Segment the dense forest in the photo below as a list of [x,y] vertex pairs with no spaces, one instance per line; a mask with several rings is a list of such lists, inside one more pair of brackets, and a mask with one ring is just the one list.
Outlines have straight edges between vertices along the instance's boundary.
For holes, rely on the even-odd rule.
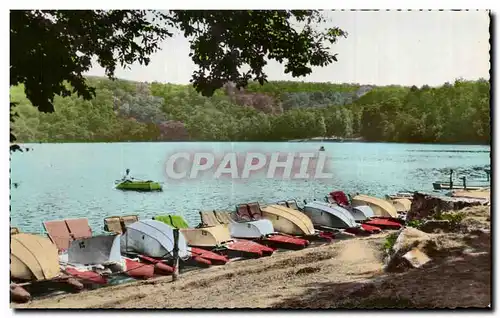
[[194,140],[199,141],[276,141],[324,136],[359,137],[369,141],[463,143],[480,143],[485,144],[490,142],[490,86],[487,80],[470,81],[458,80],[451,84],[447,83],[439,87],[366,86],[354,84],[287,82],[252,83],[244,90],[229,84],[215,92],[212,97],[202,97],[192,86],[154,83],[142,83],[120,80],[113,81],[103,78],[90,77],[86,79],[96,90],[96,98],[87,101],[75,96],[64,97],[56,96],[54,101],[55,113],[40,113],[26,98],[23,86],[10,87],[10,100],[18,104],[12,111],[18,114],[12,126],[18,142],[81,142]]

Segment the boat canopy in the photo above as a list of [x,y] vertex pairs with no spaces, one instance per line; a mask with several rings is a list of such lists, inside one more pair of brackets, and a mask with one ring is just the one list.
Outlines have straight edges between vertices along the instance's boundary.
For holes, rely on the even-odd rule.
[[155,216],[155,220],[162,222],[171,226],[174,224],[180,229],[188,245],[199,247],[212,247],[220,245],[231,240],[230,232],[228,226],[220,224],[212,226],[200,228],[189,228],[186,221],[181,216],[173,215],[165,215],[163,216]]
[[404,198],[396,198],[398,199],[394,199],[391,201],[394,206],[398,212],[407,212],[410,210],[412,202],[411,200]]
[[138,215],[128,215],[124,216],[114,216],[108,217],[104,219],[104,229],[105,231],[119,234],[123,234],[126,230],[126,226],[133,223],[138,221],[139,219]]
[[229,229],[227,225],[218,225],[209,227],[199,228],[182,229],[181,231],[186,239],[187,243],[191,246],[200,247],[213,247],[222,245],[227,242],[232,240]]
[[336,228],[349,228],[358,227],[354,217],[349,211],[341,207],[336,204],[330,204],[326,202],[313,201],[306,204],[304,208],[304,213],[310,217],[315,224]]
[[[271,221],[266,219],[262,219],[253,221],[248,221],[238,222],[231,218],[230,212],[218,211],[213,211],[212,214],[218,224],[223,224],[228,225],[230,232],[231,237],[240,238],[246,238],[251,239],[258,238],[274,233],[273,225]],[[202,212],[202,218],[208,214],[211,212]]]
[[275,231],[287,234],[294,235],[311,235],[315,234],[314,226],[309,218],[303,213],[297,210],[280,205],[274,204],[262,208],[261,210],[264,218],[271,220]]
[[[170,226],[162,222],[154,220],[140,220],[140,221],[127,225],[127,232],[122,236],[121,243],[121,248],[122,252],[134,252],[153,257],[166,257],[172,255],[174,244],[173,227]],[[179,236],[178,246],[179,250],[179,255],[182,259],[191,256],[187,246],[186,240],[181,229]]]
[[117,234],[111,235],[100,235],[88,238],[78,239],[72,241],[68,250],[68,263],[76,265],[77,264],[91,265],[104,264],[119,263],[121,262],[120,243],[121,235]]
[[38,235],[23,233],[19,233],[10,237],[11,241],[10,256],[11,260],[10,271],[12,278],[24,280],[45,280],[54,278],[60,273],[58,249],[49,239]]
[[366,205],[370,206],[373,210],[376,216],[388,217],[392,217],[397,218],[397,210],[391,202],[379,198],[363,195],[357,194],[352,200],[352,206]]
[[245,222],[233,222],[229,223],[229,228],[231,237],[240,238],[246,238],[248,239],[259,238],[273,233],[274,231],[273,223],[269,220],[265,219],[260,220]]
[[189,226],[186,221],[181,217],[183,216],[173,215],[162,215],[160,216],[155,216],[154,219],[155,220],[162,222],[175,228],[182,229],[189,228]]
[[90,227],[86,218],[80,218],[78,219],[71,219],[59,220],[47,221],[43,222],[44,227],[50,240],[56,245],[59,250],[67,250],[69,247],[72,240],[85,238],[92,237],[92,232]]

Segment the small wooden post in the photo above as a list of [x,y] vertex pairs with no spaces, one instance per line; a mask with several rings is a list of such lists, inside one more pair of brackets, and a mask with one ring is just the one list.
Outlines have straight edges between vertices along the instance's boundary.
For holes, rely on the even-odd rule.
[[450,190],[454,189],[453,188],[453,171],[451,168],[450,173]]
[[174,259],[174,271],[172,277],[172,281],[176,281],[178,277],[179,273],[179,249],[178,245],[179,239],[179,229],[175,228],[173,231],[174,239],[173,257]]
[[464,176],[463,178],[462,176],[463,184],[463,188],[466,189],[467,189],[466,184],[466,176]]

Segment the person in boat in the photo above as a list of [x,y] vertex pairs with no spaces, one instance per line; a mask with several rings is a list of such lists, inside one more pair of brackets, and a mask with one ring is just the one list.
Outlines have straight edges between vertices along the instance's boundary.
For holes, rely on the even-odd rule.
[[132,181],[133,178],[129,176],[130,171],[131,170],[127,168],[126,170],[126,174],[123,176],[122,181]]
[[320,151],[325,151],[325,150],[324,146],[321,146],[319,150]]

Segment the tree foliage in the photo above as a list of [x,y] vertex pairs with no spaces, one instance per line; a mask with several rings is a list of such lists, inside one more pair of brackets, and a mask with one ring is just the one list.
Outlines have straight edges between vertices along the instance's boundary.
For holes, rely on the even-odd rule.
[[[191,58],[199,68],[193,75],[192,81],[196,89],[208,97],[230,80],[243,88],[251,78],[263,84],[267,77],[263,70],[267,60],[275,60],[285,63],[286,72],[296,76],[308,75],[314,66],[325,66],[336,60],[336,55],[330,52],[325,43],[333,43],[347,33],[337,28],[316,31],[312,26],[325,20],[318,10],[292,10],[190,11],[101,10],[15,10],[10,12],[10,85],[24,84],[26,96],[42,112],[53,112],[53,100],[56,95],[67,96],[73,92],[87,100],[95,95],[94,87],[88,85],[83,76],[91,67],[93,57],[105,69],[106,75],[113,78],[117,65],[125,66],[137,62],[147,65],[151,54],[158,50],[161,41],[171,36],[174,29],[179,29],[191,42]],[[294,27],[293,22],[299,23],[302,27]],[[242,71],[243,66],[249,67],[249,71]]]
[[[20,116],[12,126],[22,142],[87,141],[147,141],[170,140],[219,141],[274,141],[328,136],[359,137],[372,141],[474,143],[490,143],[489,83],[484,80],[466,82],[458,79],[454,84],[433,88],[401,87],[397,86],[373,87],[350,104],[333,99],[330,104],[319,98],[320,105],[298,101],[287,109],[279,111],[270,111],[253,102],[240,104],[230,90],[220,90],[210,98],[202,96],[191,86],[154,83],[148,84],[118,80],[114,81],[100,78],[88,78],[89,84],[96,87],[96,97],[88,102],[75,94],[65,98],[55,97],[56,112],[48,114],[40,113],[32,107],[21,86],[11,87],[11,100],[20,104],[14,109]],[[280,103],[282,95],[301,92],[301,84],[293,82],[268,82],[261,91],[254,89],[237,93]],[[349,84],[326,84],[321,91],[307,91],[316,83],[304,83],[303,95],[310,96],[329,96],[324,92],[358,92],[362,86],[355,84],[348,90]],[[276,104],[269,103],[270,109],[278,109]],[[272,90],[282,90],[282,94],[275,94]]]

